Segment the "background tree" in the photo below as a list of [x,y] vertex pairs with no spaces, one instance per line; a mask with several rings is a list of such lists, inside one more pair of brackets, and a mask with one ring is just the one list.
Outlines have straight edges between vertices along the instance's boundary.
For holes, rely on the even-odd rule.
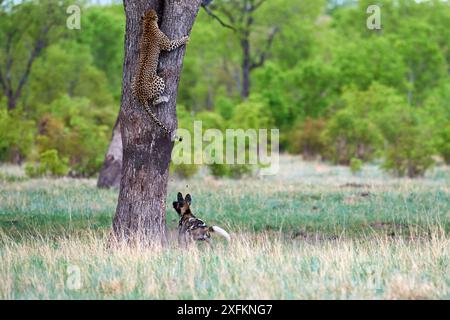
[[6,1],[0,5],[0,87],[7,99],[8,111],[15,108],[19,99],[28,80],[34,63],[44,50],[59,33],[64,32],[66,28],[65,23],[66,17],[60,13],[65,11],[67,5],[67,1],[61,1],[57,4],[52,1],[42,0],[37,2],[27,1],[23,1],[19,4],[13,1]]
[[[274,27],[267,40],[267,45],[265,49],[260,55],[258,62],[251,56],[250,41],[251,32],[254,27],[254,13],[266,0],[222,1],[217,1],[204,1],[203,7],[209,15],[215,19],[224,27],[231,29],[236,36],[239,42],[242,54],[242,73],[241,96],[243,99],[247,99],[250,93],[250,74],[251,70],[263,65],[278,28]],[[220,17],[212,11],[219,11],[222,17]]]

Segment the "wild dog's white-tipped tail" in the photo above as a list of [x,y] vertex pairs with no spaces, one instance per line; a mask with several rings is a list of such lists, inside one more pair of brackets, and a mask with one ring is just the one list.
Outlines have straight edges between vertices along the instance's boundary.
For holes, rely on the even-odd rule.
[[228,232],[227,232],[223,229],[217,226],[212,226],[212,230],[225,238],[228,242],[231,241],[231,238]]

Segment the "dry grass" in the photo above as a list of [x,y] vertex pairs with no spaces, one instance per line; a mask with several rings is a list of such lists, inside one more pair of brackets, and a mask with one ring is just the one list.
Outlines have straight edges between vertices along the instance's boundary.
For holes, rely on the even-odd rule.
[[[395,240],[384,238],[308,242],[287,240],[275,234],[260,233],[256,234],[239,234],[230,245],[216,240],[213,249],[199,244],[185,251],[172,244],[167,247],[128,247],[106,248],[104,235],[90,234],[75,238],[62,238],[52,240],[32,239],[18,243],[2,236],[0,253],[0,299],[126,298],[179,299],[397,299],[448,299],[450,294],[450,240],[442,233],[436,234],[427,240],[417,241]],[[75,267],[80,271],[80,288],[71,287],[74,275],[71,270]]]
[[270,299],[450,299],[450,209],[449,167],[441,166],[421,180],[389,178],[374,166],[366,166],[358,176],[351,175],[347,168],[326,166],[322,163],[307,163],[284,155],[278,176],[238,180],[218,180],[202,175],[189,180],[170,179],[168,201],[168,228],[175,232],[177,215],[169,206],[178,191],[193,194],[193,211],[208,223],[220,225],[233,233],[235,239],[229,245],[216,238],[212,248],[200,244],[187,250],[179,249],[172,240],[167,247],[120,247],[109,250],[105,245],[117,199],[117,192],[113,190],[97,190],[94,179],[27,179],[17,167],[0,167],[0,299],[143,299]]

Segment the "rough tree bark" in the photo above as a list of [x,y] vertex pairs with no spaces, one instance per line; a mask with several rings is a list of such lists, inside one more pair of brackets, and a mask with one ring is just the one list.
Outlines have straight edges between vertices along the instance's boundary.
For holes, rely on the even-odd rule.
[[[118,240],[128,240],[137,238],[142,241],[151,242],[159,241],[164,242],[166,237],[166,209],[165,202],[166,198],[169,166],[173,144],[160,128],[153,123],[137,100],[133,97],[131,89],[132,78],[138,67],[138,58],[139,42],[141,29],[140,18],[145,11],[154,8],[159,13],[160,29],[171,39],[177,39],[189,34],[200,6],[201,0],[172,0],[146,1],[124,0],[126,18],[125,57],[123,70],[122,101],[119,117],[123,148],[123,162],[119,198],[113,225],[114,234]],[[163,52],[160,57],[158,72],[164,80],[166,85],[165,96],[169,97],[169,101],[158,105],[154,110],[158,118],[172,130],[177,127],[176,108],[177,89],[186,46],[182,47],[171,52]]]
[[118,118],[114,127],[109,147],[104,160],[103,166],[99,174],[99,177],[97,183],[97,187],[102,188],[119,188],[120,184],[122,164],[122,140],[120,130],[120,122]]

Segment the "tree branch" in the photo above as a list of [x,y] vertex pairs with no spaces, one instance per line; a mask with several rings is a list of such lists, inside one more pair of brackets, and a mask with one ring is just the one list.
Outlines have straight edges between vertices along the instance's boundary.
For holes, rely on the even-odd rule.
[[260,1],[253,5],[251,11],[254,11],[258,9],[266,0],[260,0]]
[[19,82],[17,89],[14,95],[14,99],[18,99],[20,97],[22,89],[28,78],[31,71],[31,68],[34,61],[39,55],[44,48],[45,48],[47,44],[47,40],[46,38],[50,30],[54,24],[50,22],[50,24],[42,28],[41,33],[39,37],[36,41],[33,49],[29,56],[25,70]]
[[1,68],[0,69],[0,84],[3,89],[3,90],[5,93],[5,95],[7,90],[6,85],[4,81]]
[[207,6],[207,5],[202,4],[202,8],[206,11],[206,13],[214,19],[218,21],[222,26],[230,29],[234,31],[236,31],[236,29],[232,26],[231,25],[224,22],[223,21],[223,20],[211,11]]
[[258,62],[254,62],[250,65],[250,69],[252,70],[256,68],[260,67],[264,64],[268,54],[271,48],[273,41],[274,38],[279,29],[278,27],[274,27],[270,33],[268,38],[267,41],[266,47],[265,49],[259,56]]

